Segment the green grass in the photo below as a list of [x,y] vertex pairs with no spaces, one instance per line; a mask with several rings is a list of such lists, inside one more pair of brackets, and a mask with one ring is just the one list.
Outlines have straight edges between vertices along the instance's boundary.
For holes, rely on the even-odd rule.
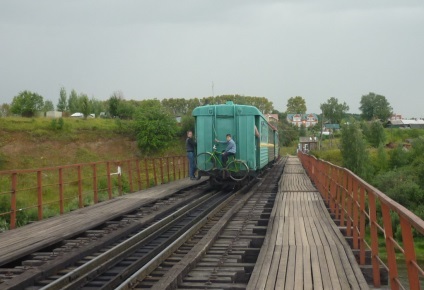
[[296,155],[297,153],[297,146],[295,145],[291,146],[284,146],[280,147],[280,154],[281,156],[292,155]]

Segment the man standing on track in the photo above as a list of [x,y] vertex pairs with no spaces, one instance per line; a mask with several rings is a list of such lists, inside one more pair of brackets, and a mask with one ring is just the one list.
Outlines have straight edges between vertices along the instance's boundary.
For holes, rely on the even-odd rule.
[[226,137],[226,141],[220,141],[217,139],[215,139],[215,142],[227,144],[227,146],[223,153],[222,154],[222,160],[223,166],[226,166],[227,161],[229,156],[235,156],[236,152],[236,145],[233,139],[232,138],[231,134],[227,134]]
[[196,170],[195,157],[195,153],[197,144],[196,141],[193,140],[193,135],[192,131],[187,131],[186,148],[187,153],[187,157],[189,161],[189,175],[191,180],[196,180],[195,172]]

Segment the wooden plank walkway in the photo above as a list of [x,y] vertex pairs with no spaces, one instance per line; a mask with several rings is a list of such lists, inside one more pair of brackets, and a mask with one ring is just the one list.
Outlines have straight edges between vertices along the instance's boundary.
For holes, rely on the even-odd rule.
[[337,227],[332,220],[319,193],[308,178],[297,157],[289,157],[279,184],[279,190],[271,215],[266,236],[259,256],[247,289],[357,289],[369,289],[361,271],[349,246]]
[[191,185],[196,185],[206,180],[205,177],[196,182],[186,178],[180,180],[150,188],[145,190],[130,194],[125,195],[111,200],[101,202],[97,204],[70,212],[63,215],[43,220],[12,230],[0,233],[0,266],[5,264],[18,257],[22,257],[32,252],[48,246],[102,224],[107,220],[111,220],[118,217],[123,214],[129,213],[145,204],[172,194],[182,189]]

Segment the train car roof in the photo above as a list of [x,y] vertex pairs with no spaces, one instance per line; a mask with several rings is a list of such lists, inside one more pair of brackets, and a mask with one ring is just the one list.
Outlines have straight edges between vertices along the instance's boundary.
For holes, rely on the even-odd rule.
[[233,109],[237,109],[237,115],[259,115],[265,118],[261,112],[256,107],[247,105],[237,105],[230,101],[225,104],[207,105],[197,107],[193,110],[192,115],[195,116],[215,115],[226,115],[234,113]]

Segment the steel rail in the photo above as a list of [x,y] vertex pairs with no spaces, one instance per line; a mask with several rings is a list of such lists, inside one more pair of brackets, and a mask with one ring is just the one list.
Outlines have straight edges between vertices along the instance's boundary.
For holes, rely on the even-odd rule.
[[139,280],[144,279],[148,275],[155,269],[174,252],[197,232],[207,223],[209,219],[217,214],[221,210],[231,202],[241,192],[245,191],[246,188],[244,187],[234,194],[227,199],[218,206],[213,209],[208,215],[204,217],[186,232],[151,260],[144,266],[121,284],[116,290],[125,290],[130,289],[137,284]]
[[173,221],[175,221],[187,214],[187,212],[193,209],[199,205],[211,199],[215,194],[210,193],[186,205],[171,215],[153,224],[139,233],[122,243],[121,243],[72,271],[51,283],[41,288],[43,290],[72,289],[87,282],[91,277],[96,276],[104,269],[115,263],[128,253],[132,252],[141,243],[145,242],[145,239],[166,227]]

